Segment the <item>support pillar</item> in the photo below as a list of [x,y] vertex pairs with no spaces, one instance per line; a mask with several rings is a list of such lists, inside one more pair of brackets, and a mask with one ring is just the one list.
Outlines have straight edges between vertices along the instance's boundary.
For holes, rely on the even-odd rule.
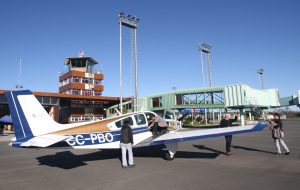
[[212,120],[213,124],[214,122],[215,118],[214,120],[215,116],[214,109],[212,109]]
[[206,126],[208,124],[207,119],[207,108],[205,108],[205,120]]
[[241,126],[244,126],[245,124],[245,120],[244,116],[245,112],[244,114],[244,109],[239,109],[240,113]]

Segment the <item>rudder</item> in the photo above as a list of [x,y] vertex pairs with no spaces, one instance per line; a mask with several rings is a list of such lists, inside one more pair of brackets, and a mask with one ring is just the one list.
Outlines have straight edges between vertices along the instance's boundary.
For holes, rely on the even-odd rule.
[[34,137],[34,136],[31,130],[27,121],[24,113],[19,102],[17,97],[20,95],[32,95],[32,92],[28,90],[24,90],[20,91],[16,91],[6,92],[4,93],[8,102],[9,107],[12,119],[13,126],[14,128],[17,141],[21,140],[21,139],[25,140]]

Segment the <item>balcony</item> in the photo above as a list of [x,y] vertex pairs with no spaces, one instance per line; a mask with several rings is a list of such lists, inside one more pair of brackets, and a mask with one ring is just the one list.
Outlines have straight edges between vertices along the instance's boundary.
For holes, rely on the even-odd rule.
[[[93,78],[99,80],[103,80],[104,78],[104,74],[101,73],[95,70],[91,73],[90,73],[83,71],[73,70],[69,70],[71,71],[62,72],[59,77],[59,82],[61,82],[65,80],[66,80],[71,77],[88,78]],[[86,74],[88,74],[88,77],[86,77]],[[94,72],[95,71],[97,72]]]

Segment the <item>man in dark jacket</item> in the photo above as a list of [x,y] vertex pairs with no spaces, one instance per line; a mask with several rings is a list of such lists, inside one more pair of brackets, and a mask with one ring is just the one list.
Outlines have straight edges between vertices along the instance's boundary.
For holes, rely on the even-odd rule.
[[132,130],[130,126],[128,121],[124,121],[124,123],[121,129],[120,146],[121,146],[122,154],[122,166],[123,168],[127,168],[128,167],[127,158],[127,152],[128,150],[129,168],[134,167],[133,158],[132,148],[133,142],[133,135]]
[[[237,114],[235,114],[235,118],[233,119],[231,119],[231,117],[230,113],[226,113],[225,116],[226,117],[222,119],[220,123],[220,127],[222,128],[227,127],[231,127],[233,122],[237,121]],[[226,144],[226,152],[227,156],[233,155],[232,154],[231,149],[232,135],[227,135],[225,136]]]

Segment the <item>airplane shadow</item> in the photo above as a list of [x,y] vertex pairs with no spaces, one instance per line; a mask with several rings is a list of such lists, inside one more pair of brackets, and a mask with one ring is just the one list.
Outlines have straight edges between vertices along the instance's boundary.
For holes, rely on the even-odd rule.
[[270,154],[277,154],[274,152],[268,151],[252,148],[240,146],[233,145],[230,147],[236,148],[234,149],[239,149],[248,151],[252,151],[265,153]]
[[40,165],[44,165],[52,167],[57,167],[63,169],[71,169],[87,165],[85,162],[89,161],[100,160],[104,160],[108,159],[119,158],[120,160],[120,151],[116,150],[102,150],[98,151],[86,154],[78,155],[73,154],[73,152],[69,151],[64,151],[55,153],[54,155],[50,155],[42,156],[36,158],[38,161]]
[[[40,165],[45,165],[51,167],[57,167],[63,169],[72,169],[83,166],[87,165],[87,161],[105,160],[110,159],[119,159],[121,165],[121,153],[119,148],[114,150],[102,150],[86,154],[78,155],[73,154],[71,151],[66,151],[58,152],[53,155],[40,156],[36,158]],[[163,159],[165,154],[168,150],[162,150],[166,147],[163,145],[158,145],[158,146],[133,148],[134,157],[159,157]],[[191,152],[187,151],[177,151],[175,158],[183,158],[187,159],[192,158],[196,158],[213,159],[220,155],[216,152],[212,153]]]
[[79,156],[74,155],[72,152],[68,151],[62,151],[64,152],[59,152],[52,155],[41,156],[36,158],[38,161],[40,165],[44,165],[52,167],[57,167],[63,169],[71,169],[82,166],[87,165],[87,164],[82,161],[79,157]]
[[[134,149],[134,156],[137,157],[159,157],[163,158],[166,152],[168,151],[165,149],[165,145],[160,145],[156,146],[148,147],[147,148],[145,152],[145,147],[143,148],[144,147]],[[211,158],[215,158],[219,155],[212,153],[203,153],[199,152],[181,151],[177,151],[175,156],[175,160],[177,158],[202,158],[207,159]]]

